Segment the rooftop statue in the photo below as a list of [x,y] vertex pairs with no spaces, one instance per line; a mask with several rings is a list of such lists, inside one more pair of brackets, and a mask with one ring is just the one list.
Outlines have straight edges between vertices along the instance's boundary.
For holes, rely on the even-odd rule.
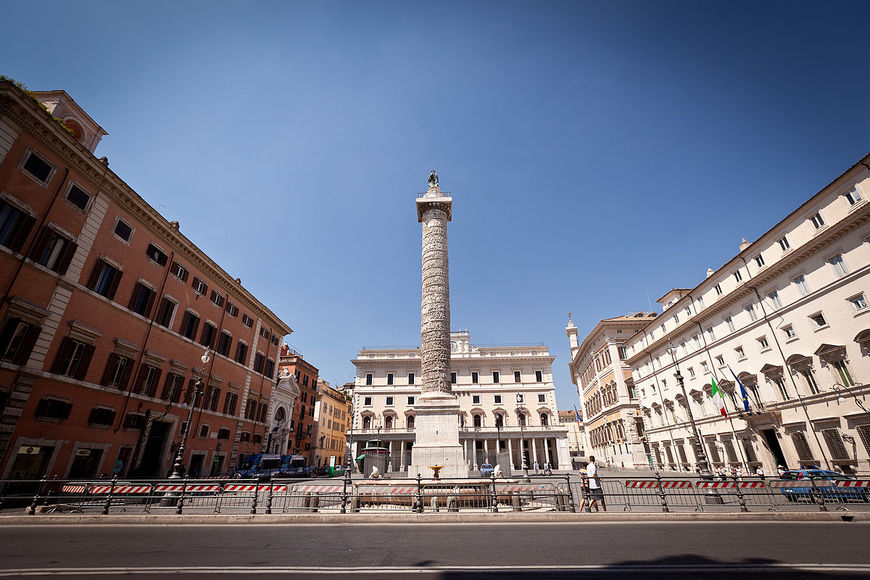
[[428,179],[429,189],[433,189],[433,188],[437,189],[439,186],[439,179],[437,174],[434,168],[430,173],[430,175]]

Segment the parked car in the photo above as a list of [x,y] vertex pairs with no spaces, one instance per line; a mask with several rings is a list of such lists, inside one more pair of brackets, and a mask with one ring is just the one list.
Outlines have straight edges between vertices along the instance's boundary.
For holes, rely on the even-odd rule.
[[493,473],[493,465],[488,463],[480,464],[480,477],[491,477]]
[[805,481],[806,485],[798,485],[791,487],[781,487],[780,491],[789,501],[796,502],[802,501],[807,502],[814,501],[813,493],[820,495],[826,501],[840,502],[851,501],[861,501],[870,503],[870,487],[839,487],[836,482],[854,480],[855,478],[831,471],[818,469],[800,469],[786,471],[779,478],[784,481]]

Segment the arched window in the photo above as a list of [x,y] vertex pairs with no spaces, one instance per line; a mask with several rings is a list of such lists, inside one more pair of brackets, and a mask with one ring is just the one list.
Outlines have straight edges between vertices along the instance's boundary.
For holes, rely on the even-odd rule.
[[482,419],[480,415],[479,414],[475,414],[474,416],[473,414],[473,426],[476,428],[482,427]]
[[497,428],[503,428],[504,426],[504,416],[501,414],[497,414],[495,418],[495,423]]
[[415,421],[415,416],[410,414],[407,418],[407,425],[408,429],[414,429]]
[[548,415],[545,413],[541,413],[540,416],[541,425],[546,426],[548,425]]
[[518,416],[518,423],[522,426],[526,426],[526,417],[524,413],[519,413]]
[[384,423],[385,429],[389,429],[388,430],[393,428],[393,417],[389,415],[385,417],[385,421]]
[[285,421],[286,417],[283,407],[278,407],[275,414],[274,419],[276,423],[281,423]]
[[366,415],[363,419],[363,429],[370,429],[371,427],[371,417]]

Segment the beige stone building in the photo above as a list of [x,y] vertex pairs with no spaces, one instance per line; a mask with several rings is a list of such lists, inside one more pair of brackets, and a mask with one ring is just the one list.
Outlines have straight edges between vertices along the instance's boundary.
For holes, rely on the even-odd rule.
[[631,315],[621,316],[600,321],[580,343],[578,339],[578,330],[572,320],[566,329],[572,358],[568,368],[579,395],[583,410],[585,438],[588,445],[588,453],[610,466],[638,468],[648,466],[648,458],[642,441],[643,423],[630,366],[625,362],[626,354],[625,343],[652,320],[656,318],[655,313],[639,313]]
[[345,393],[331,386],[329,382],[319,378],[316,385],[317,399],[314,406],[315,438],[314,451],[312,455],[312,464],[316,467],[333,465],[340,466],[345,463],[346,444],[347,440],[346,435],[351,415],[350,400]]
[[[870,155],[839,176],[752,243],[742,242],[739,253],[693,288],[672,290],[659,300],[664,312],[650,321],[627,341],[627,355],[655,464],[675,469],[694,469],[697,462],[693,452],[689,408],[695,418],[706,455],[715,466],[726,465],[753,469],[760,465],[770,474],[779,463],[790,468],[813,465],[850,471],[870,471],[870,414],[867,409],[870,392],[870,309],[868,305],[868,275],[870,265]],[[713,381],[723,390],[727,417],[721,415],[711,396]],[[746,388],[750,412],[746,412],[735,375]],[[684,380],[684,390],[675,375],[678,369]]]

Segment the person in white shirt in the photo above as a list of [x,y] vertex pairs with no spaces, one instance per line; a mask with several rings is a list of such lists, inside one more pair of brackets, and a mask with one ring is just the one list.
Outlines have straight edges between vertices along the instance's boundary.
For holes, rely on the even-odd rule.
[[606,506],[603,491],[598,473],[598,468],[594,456],[589,456],[590,460],[586,468],[589,485],[589,496],[590,500],[589,507],[590,509],[594,507],[599,512],[597,502],[600,501],[602,510],[606,512]]

